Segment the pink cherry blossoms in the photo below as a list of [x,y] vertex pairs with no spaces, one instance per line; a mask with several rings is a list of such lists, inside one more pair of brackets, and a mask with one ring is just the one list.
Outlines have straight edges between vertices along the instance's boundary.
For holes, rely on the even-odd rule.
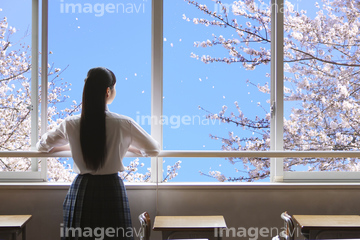
[[[315,14],[310,14],[289,1],[285,1],[284,10],[284,51],[285,101],[291,103],[292,108],[284,120],[284,150],[300,151],[307,150],[360,150],[360,144],[360,95],[359,91],[360,53],[360,2],[355,0],[324,0],[319,3],[313,2],[311,7],[316,9]],[[192,0],[184,0],[206,15],[202,18],[194,18],[193,23],[220,28],[227,32],[231,31],[235,37],[230,38],[213,34],[212,39],[195,41],[194,46],[200,48],[218,47],[228,49],[228,56],[199,56],[193,51],[191,57],[207,63],[223,62],[229,64],[241,64],[245,70],[255,70],[257,66],[269,64],[271,60],[270,49],[271,37],[271,14],[269,1],[255,0],[244,0],[227,3],[217,0],[212,2],[219,11],[211,11],[209,7]],[[238,113],[226,113],[226,105],[219,114],[208,112],[208,118],[217,119],[237,127],[226,136],[210,136],[222,141],[222,151],[264,151],[270,149],[270,111],[258,104],[262,109],[255,118],[248,118],[241,110],[241,106],[235,102]],[[240,159],[228,159],[233,164],[240,163],[243,170],[237,170],[238,176],[225,176],[218,171],[211,171],[205,174],[221,181],[253,181],[269,177],[269,159],[244,158]],[[360,164],[358,159],[325,159],[321,158],[311,159],[293,159],[284,159],[284,171],[294,171],[300,166],[305,166],[310,171],[358,171]],[[261,92],[266,94],[270,92],[268,83],[256,84],[251,78],[249,82]],[[254,133],[254,135],[245,134],[240,129]],[[191,18],[185,15],[182,18],[191,22]],[[265,73],[266,78],[271,74]]]

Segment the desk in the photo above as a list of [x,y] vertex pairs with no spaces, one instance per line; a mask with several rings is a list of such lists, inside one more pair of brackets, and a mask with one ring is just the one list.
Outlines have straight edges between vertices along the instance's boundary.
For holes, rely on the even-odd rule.
[[[219,234],[219,230],[227,227],[223,216],[156,216],[155,219],[153,229],[155,231],[163,231],[163,239],[169,239],[173,235],[178,232],[202,232],[211,233],[211,237],[214,237],[220,239],[222,234]],[[195,238],[205,238],[201,236]]]
[[16,240],[16,235],[20,233],[22,233],[22,240],[26,240],[26,226],[27,222],[33,217],[30,215],[0,215],[0,233],[10,233],[12,237],[12,240]]
[[301,229],[302,234],[308,239],[316,239],[322,235],[322,236],[326,235],[327,238],[345,237],[348,238],[350,237],[355,238],[360,238],[360,215],[293,215],[293,219],[297,222]]

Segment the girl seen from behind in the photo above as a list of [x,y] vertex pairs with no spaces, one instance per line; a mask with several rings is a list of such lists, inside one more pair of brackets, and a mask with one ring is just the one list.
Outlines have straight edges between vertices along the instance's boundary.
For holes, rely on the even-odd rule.
[[128,151],[144,156],[158,156],[160,149],[160,145],[131,118],[111,112],[107,109],[107,104],[111,104],[116,95],[116,78],[113,72],[106,68],[98,67],[89,70],[84,84],[81,115],[71,116],[65,119],[59,126],[43,135],[37,145],[38,150],[44,152],[53,152],[71,150],[74,163],[74,171],[78,173],[71,186],[64,201],[63,208],[64,220],[62,228],[62,239],[93,239],[101,237],[101,239],[133,239],[133,231],[131,221],[130,210],[125,187],[117,172],[124,170],[122,159]]

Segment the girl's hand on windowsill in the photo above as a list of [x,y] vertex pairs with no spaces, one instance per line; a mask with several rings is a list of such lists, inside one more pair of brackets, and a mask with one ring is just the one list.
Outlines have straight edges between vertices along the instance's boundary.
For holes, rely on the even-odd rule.
[[49,152],[50,153],[52,153],[64,151],[70,151],[70,146],[68,145],[63,145],[65,146],[56,147],[52,148]]

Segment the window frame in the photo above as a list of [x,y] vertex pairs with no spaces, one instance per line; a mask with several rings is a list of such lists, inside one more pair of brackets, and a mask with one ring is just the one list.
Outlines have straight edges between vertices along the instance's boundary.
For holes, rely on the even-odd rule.
[[[162,151],[161,156],[151,158],[151,181],[157,184],[162,182],[163,157],[219,157],[228,154],[240,157],[249,156],[270,157],[270,182],[325,182],[360,181],[360,172],[287,172],[283,170],[283,153],[296,155],[296,152],[290,153],[283,150],[283,129],[284,107],[284,25],[284,13],[281,9],[284,5],[284,0],[271,0],[271,56],[271,86],[270,95],[271,115],[270,140],[271,144],[269,152],[242,152],[201,151]],[[160,144],[163,150],[163,126],[154,120],[160,119],[163,114],[163,22],[164,0],[152,0],[151,17],[152,21],[151,40],[151,112],[152,116],[151,129],[151,134]],[[41,14],[39,0],[32,0],[32,61],[31,72],[32,76],[31,89],[32,110],[31,115],[31,150],[34,150],[39,137],[38,128],[39,113],[38,98],[38,80],[39,58],[38,54],[40,42],[39,36],[39,17],[41,17],[41,53],[48,53],[48,0],[41,0]],[[68,156],[68,154],[49,154],[20,151],[10,156],[20,156],[31,157],[32,164],[31,172],[0,172],[0,180],[18,181],[47,181],[47,175],[46,160],[41,162],[41,171],[39,171],[38,158],[61,156]],[[41,99],[47,99],[48,91],[48,79],[47,74],[48,54],[41,54],[41,69],[46,69],[41,74]],[[40,114],[41,126],[41,135],[47,131],[47,101],[42,101]],[[301,157],[313,156],[324,152],[311,153],[305,152]],[[349,154],[344,151],[335,153],[344,156]],[[354,156],[360,157],[360,152],[353,152]],[[6,157],[7,153],[4,152],[0,155]],[[336,155],[329,152],[325,152],[329,155]]]
[[[284,34],[283,30],[283,11],[280,10],[279,6],[283,6],[284,2],[283,0],[271,0],[271,65],[270,104],[271,109],[270,110],[271,117],[270,122],[270,151],[283,151],[283,128],[284,106],[283,102],[284,98],[284,85],[283,62],[283,55],[284,51],[283,44],[284,43],[283,38]],[[281,181],[283,178],[283,158],[270,158],[270,181],[273,182]]]
[[[152,0],[152,10],[151,17],[152,21],[151,26],[152,30],[151,31],[151,117],[151,136],[159,142],[161,151],[163,148],[163,126],[155,119],[160,119],[163,114],[163,0]],[[156,173],[151,175],[151,182],[155,183],[162,182],[162,174],[163,164],[163,157],[152,157],[151,160],[151,173]]]
[[[42,0],[41,5],[41,14],[40,11],[40,7],[39,0],[32,0],[31,19],[31,27],[32,25],[31,34],[31,107],[30,105],[31,112],[30,116],[31,120],[31,131],[30,138],[32,151],[36,151],[36,144],[38,140],[39,133],[38,129],[39,117],[39,99],[38,95],[39,83],[39,47],[40,43],[39,34],[39,27],[40,23],[39,18],[41,15],[41,52],[47,52],[48,40],[47,32],[48,20],[48,0]],[[39,171],[39,158],[34,157],[30,158],[31,164],[31,171],[27,172],[0,172],[0,181],[47,181],[47,163],[46,158],[43,158],[40,164],[41,168]],[[41,98],[43,99],[47,99],[47,75],[47,54],[41,54]],[[45,133],[47,126],[47,101],[43,101],[41,108],[41,134]],[[44,68],[46,71],[42,71]]]
[[[283,147],[284,101],[284,9],[284,0],[271,0],[271,8],[272,12],[271,17],[272,23],[276,23],[270,27],[275,30],[271,30],[271,55],[273,56],[271,59],[271,129],[271,135],[270,139],[271,145],[271,150],[280,151],[284,151]],[[301,171],[297,172],[283,171],[284,163],[283,158],[271,158],[270,171],[271,177],[270,175],[271,182],[351,182],[356,182],[360,181],[360,172],[309,172]],[[346,151],[341,151],[345,154],[346,154]]]

